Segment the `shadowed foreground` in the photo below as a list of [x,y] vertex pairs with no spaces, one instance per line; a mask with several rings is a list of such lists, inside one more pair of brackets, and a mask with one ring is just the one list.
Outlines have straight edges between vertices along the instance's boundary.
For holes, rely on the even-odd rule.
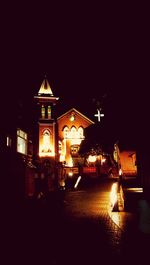
[[24,204],[24,206],[16,207],[11,207],[7,212],[5,220],[3,234],[3,244],[4,264],[8,264],[8,260],[16,264],[103,264],[145,264],[147,253],[149,246],[149,236],[144,236],[137,230],[137,219],[126,224],[124,231],[115,224],[110,217],[109,212],[109,197],[111,181],[100,183],[98,185],[91,188],[74,191],[60,192],[54,195],[50,194],[48,197],[38,201],[32,201]]

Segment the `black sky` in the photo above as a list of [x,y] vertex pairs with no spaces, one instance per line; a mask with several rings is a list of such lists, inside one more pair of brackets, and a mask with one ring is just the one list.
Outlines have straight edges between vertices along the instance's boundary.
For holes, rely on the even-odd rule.
[[[134,134],[138,132],[138,136],[143,135],[148,129],[146,122],[149,116],[149,99],[148,95],[149,89],[149,24],[147,10],[146,6],[131,5],[114,3],[101,5],[92,1],[88,3],[74,2],[69,3],[65,2],[61,3],[55,0],[55,4],[43,2],[41,4],[15,3],[1,7],[1,58],[0,62],[1,66],[1,86],[2,96],[7,97],[11,108],[15,108],[15,102],[20,102],[26,110],[26,120],[31,119],[33,110],[33,96],[38,90],[46,73],[54,94],[60,98],[57,108],[58,115],[72,107],[76,108],[95,121],[94,114],[97,106],[93,104],[93,98],[100,100],[105,93],[107,96],[104,101],[103,108],[105,115],[105,119],[104,124],[116,131],[121,128],[123,132],[129,130]],[[1,106],[5,103],[2,100]]]

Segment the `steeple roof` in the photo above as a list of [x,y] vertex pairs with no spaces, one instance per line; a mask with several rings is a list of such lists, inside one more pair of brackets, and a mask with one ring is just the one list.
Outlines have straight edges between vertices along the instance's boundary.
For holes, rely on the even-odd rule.
[[53,96],[53,93],[49,83],[46,77],[44,78],[46,79],[44,79],[38,92],[38,95],[44,95],[42,94]]

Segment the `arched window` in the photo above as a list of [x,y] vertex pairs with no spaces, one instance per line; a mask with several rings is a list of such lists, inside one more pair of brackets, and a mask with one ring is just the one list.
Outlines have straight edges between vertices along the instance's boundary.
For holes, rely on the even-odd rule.
[[47,129],[43,131],[43,150],[41,151],[46,152],[50,152],[50,133],[48,129]]
[[70,133],[70,138],[74,139],[77,138],[77,130],[75,126],[72,126]]
[[79,138],[84,138],[83,131],[83,127],[79,126],[81,127],[78,128]]
[[48,119],[51,119],[51,106],[49,106],[48,105],[47,110]]
[[43,120],[45,117],[45,108],[43,104],[41,107],[41,116]]
[[68,134],[69,130],[68,126],[65,126],[63,130],[64,134],[64,139],[68,138]]

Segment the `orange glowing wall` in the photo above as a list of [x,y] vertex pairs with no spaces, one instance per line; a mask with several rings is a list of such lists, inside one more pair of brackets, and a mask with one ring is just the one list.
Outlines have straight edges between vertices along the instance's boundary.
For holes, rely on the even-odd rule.
[[123,151],[121,152],[120,153],[120,159],[121,167],[123,174],[128,175],[136,175],[137,173],[136,159],[136,155],[135,151]]
[[[73,127],[74,127],[78,130],[79,127],[82,127],[83,129],[83,137],[84,135],[84,128],[85,128],[92,124],[93,122],[85,116],[79,112],[75,109],[74,108],[72,109],[63,115],[59,117],[57,121],[58,123],[58,138],[61,142],[64,138],[64,132],[63,130],[65,126],[67,126],[69,130]],[[71,142],[68,138],[67,140],[64,140],[65,142],[65,147],[66,151],[65,156],[65,160],[67,163],[70,162],[71,156],[70,150],[71,146]],[[72,120],[70,119],[73,113],[74,117],[74,120]]]
[[76,126],[74,127],[79,128],[81,125],[84,128],[88,127],[91,123],[88,119],[86,121],[86,118],[82,118],[84,117],[75,112],[75,119],[74,121],[70,121],[70,117],[72,112],[71,109],[67,114],[61,117],[58,120],[59,134],[59,138],[62,139],[63,139],[64,135],[63,137],[63,130],[64,126],[68,126],[70,129],[72,126]]

